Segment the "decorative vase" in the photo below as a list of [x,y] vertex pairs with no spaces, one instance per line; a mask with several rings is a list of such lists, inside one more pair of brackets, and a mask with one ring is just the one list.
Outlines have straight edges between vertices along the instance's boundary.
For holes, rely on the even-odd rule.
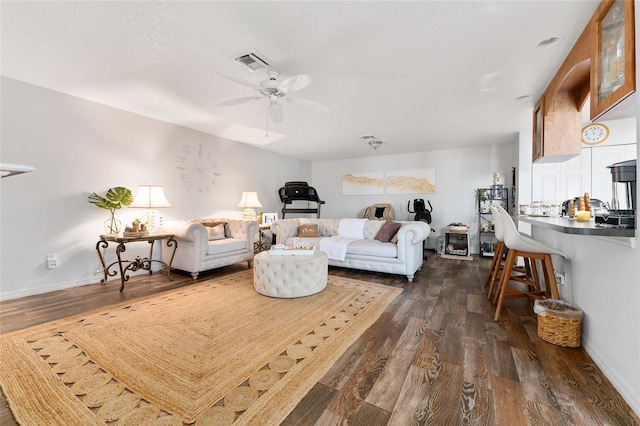
[[116,235],[120,232],[121,228],[121,221],[115,218],[116,217],[112,214],[110,219],[107,219],[104,223],[104,230],[106,234],[111,235]]

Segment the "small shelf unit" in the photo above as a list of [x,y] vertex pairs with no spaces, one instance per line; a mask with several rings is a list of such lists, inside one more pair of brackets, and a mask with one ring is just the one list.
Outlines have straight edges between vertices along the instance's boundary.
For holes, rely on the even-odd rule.
[[509,190],[501,185],[493,185],[489,188],[479,188],[477,191],[478,230],[478,252],[480,257],[494,257],[494,247],[497,242],[495,237],[493,217],[490,206],[501,205],[505,210],[509,211]]

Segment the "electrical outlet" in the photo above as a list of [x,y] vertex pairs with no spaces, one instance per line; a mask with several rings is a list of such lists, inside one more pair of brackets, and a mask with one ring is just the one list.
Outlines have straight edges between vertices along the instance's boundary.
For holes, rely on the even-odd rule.
[[558,284],[562,286],[566,286],[566,278],[564,274],[557,272],[554,273],[555,277]]
[[47,264],[48,269],[53,269],[57,267],[57,257],[55,253],[51,254],[46,254],[46,258]]

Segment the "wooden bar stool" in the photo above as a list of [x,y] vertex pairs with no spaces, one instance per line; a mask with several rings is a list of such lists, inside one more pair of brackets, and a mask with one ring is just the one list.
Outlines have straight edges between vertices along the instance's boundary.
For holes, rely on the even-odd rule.
[[[509,251],[507,257],[500,282],[497,306],[493,321],[498,321],[504,300],[525,297],[531,298],[550,297],[559,300],[559,296],[551,256],[553,254],[568,258],[565,254],[561,252],[520,234],[508,213],[502,207],[498,207],[503,228],[504,244]],[[544,291],[539,280],[534,280],[529,277],[512,277],[511,273],[517,256],[528,258],[533,263],[539,259],[542,263],[545,286]],[[520,290],[508,286],[511,281],[519,282],[528,286],[529,290]]]
[[[504,244],[504,234],[502,220],[500,216],[500,212],[494,206],[490,206],[494,220],[494,235],[497,241],[494,247],[494,255],[485,283],[485,288],[488,292],[487,299],[491,299],[492,294],[496,291],[492,302],[496,304],[499,292],[496,287],[500,284],[501,273],[504,268],[504,263],[502,260],[505,254],[506,248]],[[525,263],[524,267],[513,267],[512,272],[517,273],[526,277],[532,277],[533,281],[538,281],[538,277],[535,263],[531,265],[528,258],[523,259]]]

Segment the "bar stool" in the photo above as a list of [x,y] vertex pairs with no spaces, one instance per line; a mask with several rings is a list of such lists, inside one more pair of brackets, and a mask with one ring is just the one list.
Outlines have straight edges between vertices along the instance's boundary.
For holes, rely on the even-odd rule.
[[[503,226],[500,211],[493,206],[490,206],[494,220],[494,236],[498,242],[494,246],[494,255],[485,283],[485,288],[488,292],[487,299],[491,299],[493,292],[496,291],[495,295],[493,299],[493,305],[497,302],[499,292],[496,287],[500,284],[501,272],[504,267],[503,259],[505,251]],[[537,269],[535,263],[530,264],[529,259],[525,257],[524,262],[524,267],[513,266],[512,272],[516,272],[526,277],[531,277],[533,281],[538,282],[538,278]]]
[[[503,228],[504,244],[509,251],[507,257],[501,279],[497,306],[493,321],[498,321],[504,300],[524,297],[537,298],[544,296],[559,299],[559,295],[555,278],[551,256],[553,254],[568,258],[563,252],[551,248],[530,238],[524,236],[519,233],[513,221],[506,210],[499,206],[498,207]],[[535,281],[529,278],[512,277],[511,273],[517,256],[529,258],[534,264],[536,260],[541,260],[544,274],[545,290],[542,290],[539,280]],[[519,290],[509,287],[509,281],[520,282],[530,287],[530,291]]]
[[487,299],[490,299],[499,276],[502,265],[502,260],[504,256],[504,252],[505,248],[504,245],[503,228],[499,211],[493,206],[490,207],[494,221],[494,236],[497,242],[494,246],[494,253],[488,275],[487,276],[484,287],[488,292]]

